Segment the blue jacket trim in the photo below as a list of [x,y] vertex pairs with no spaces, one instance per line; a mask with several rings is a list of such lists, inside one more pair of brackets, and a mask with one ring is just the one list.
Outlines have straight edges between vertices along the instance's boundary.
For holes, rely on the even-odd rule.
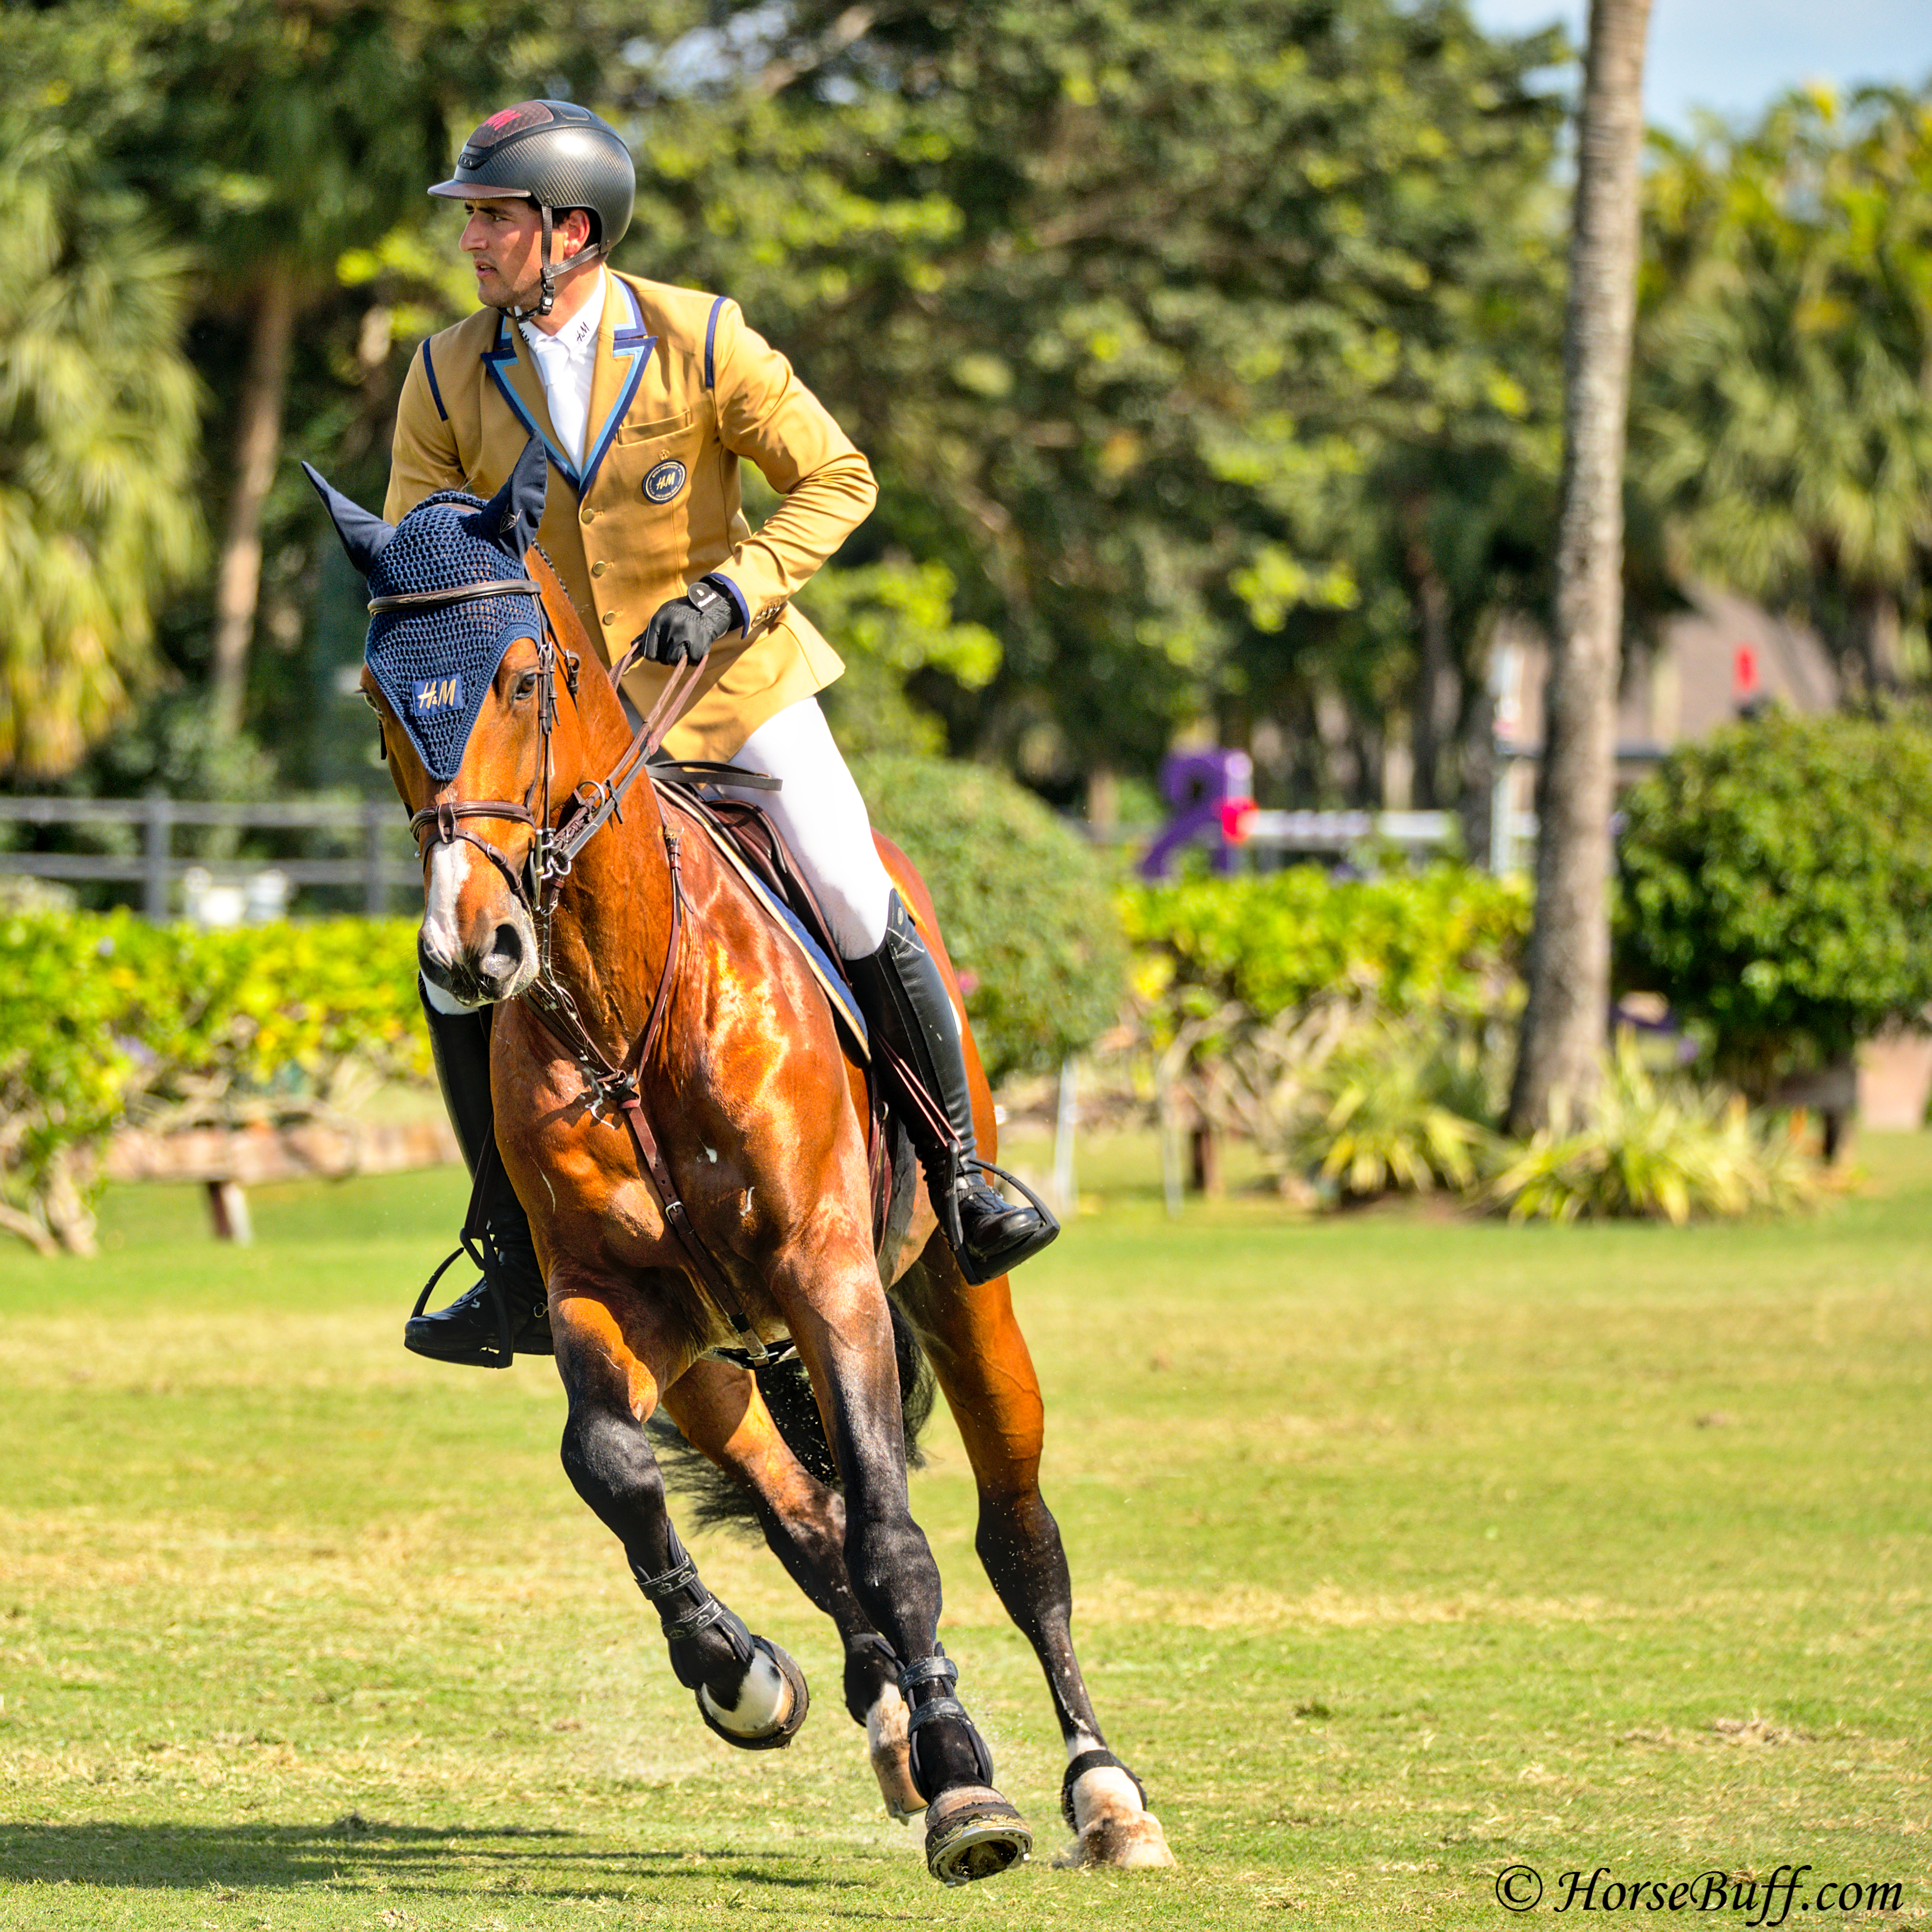
[[748,634],[750,628],[750,615],[746,602],[739,587],[728,577],[716,572],[707,573],[704,580],[715,584],[728,595],[737,614],[739,628]]
[[552,466],[581,497],[583,492],[577,468],[542,429],[502,373],[502,365],[518,360],[514,340],[508,338],[506,325],[500,321],[498,338],[495,346],[481,358],[499,393],[528,433],[542,439]]
[[587,499],[614,437],[627,416],[657,339],[644,332],[644,316],[634,291],[614,276],[610,281],[626,296],[632,309],[632,327],[613,332],[613,356],[632,362],[631,370],[594,445],[587,451],[582,481],[578,487],[580,499]]
[[448,418],[434,370],[429,340],[425,339],[422,346],[422,356],[428,388],[440,419],[446,422]]
[[727,298],[721,295],[715,299],[708,317],[705,344],[705,386],[707,390],[715,389],[714,344],[718,319]]

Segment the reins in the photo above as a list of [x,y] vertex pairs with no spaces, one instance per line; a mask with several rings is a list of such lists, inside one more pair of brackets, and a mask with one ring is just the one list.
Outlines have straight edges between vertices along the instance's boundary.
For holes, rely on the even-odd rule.
[[[538,949],[537,973],[522,994],[542,1024],[579,1067],[592,1091],[592,1116],[612,1108],[625,1119],[641,1165],[658,1195],[666,1222],[676,1234],[700,1285],[725,1318],[754,1366],[764,1366],[772,1358],[724,1273],[700,1239],[680,1195],[644,1098],[640,1075],[662,1037],[680,960],[686,915],[680,832],[662,825],[670,890],[670,920],[661,977],[644,1028],[620,1061],[613,1062],[586,1027],[569,990],[556,976],[552,956],[552,924],[562,886],[587,842],[612,818],[622,823],[622,802],[704,675],[701,660],[680,666],[606,778],[578,784],[560,824],[550,825],[551,738],[555,718],[555,675],[560,657],[574,706],[578,693],[580,661],[559,642],[537,585],[526,580],[376,600],[386,605],[459,601],[515,590],[538,592],[544,632],[538,643],[541,682],[539,766],[521,800],[446,800],[412,814],[410,828],[424,848],[460,840],[476,848],[494,865],[531,916]],[[520,868],[496,847],[461,826],[462,820],[497,818],[532,827],[532,843]],[[478,1163],[463,1244],[494,1287],[494,1271],[473,1242],[490,1243],[480,1219],[490,1162],[498,1158],[494,1140]],[[497,1294],[500,1334],[506,1366],[512,1348],[508,1309]],[[635,645],[610,672],[614,688],[635,659]],[[440,1268],[417,1304],[420,1313]]]

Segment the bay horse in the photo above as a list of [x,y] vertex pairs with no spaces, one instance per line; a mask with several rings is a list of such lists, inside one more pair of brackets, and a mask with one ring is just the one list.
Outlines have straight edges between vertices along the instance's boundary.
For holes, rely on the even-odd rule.
[[[940,1578],[910,1509],[892,1306],[916,1336],[961,1432],[979,1492],[976,1550],[1000,1599],[1040,1657],[1067,1751],[1061,1805],[1075,1838],[1055,1862],[1134,1866],[1173,1862],[1137,1778],[1107,1748],[1072,1647],[1069,1568],[1037,1480],[1044,1424],[1039,1383],[1004,1278],[968,1285],[920,1187],[887,1282],[873,1242],[866,1066],[802,954],[675,796],[636,778],[688,682],[637,730],[535,536],[547,486],[547,458],[535,439],[493,500],[444,492],[391,526],[309,472],[380,614],[418,618],[410,684],[378,665],[374,626],[362,680],[392,778],[421,842],[426,890],[418,956],[424,976],[466,1004],[491,1005],[490,1076],[500,1157],[530,1216],[568,1406],[561,1460],[579,1496],[620,1540],[640,1590],[658,1610],[674,1672],[713,1732],[741,1748],[782,1747],[805,1720],[809,1692],[797,1664],[712,1595],[676,1533],[648,1425],[657,1408],[745,1492],[772,1551],[844,1641],[844,1694],[894,1815],[926,1811],[928,1868],[947,1884],[989,1876],[1027,1857],[1032,1835],[1004,1796],[938,1636]],[[789,1341],[804,1366],[836,1486],[812,1475],[778,1426],[752,1366]],[[928,893],[905,856],[881,837],[880,854],[964,1012]],[[467,731],[430,770],[414,706],[424,700],[468,707]],[[967,1032],[979,1144],[994,1148],[992,1098]]]

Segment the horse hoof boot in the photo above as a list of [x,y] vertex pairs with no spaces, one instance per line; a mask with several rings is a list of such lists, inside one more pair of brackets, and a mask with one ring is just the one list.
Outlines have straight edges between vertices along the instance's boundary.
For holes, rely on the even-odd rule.
[[[413,1316],[405,1323],[405,1348],[426,1358],[453,1364],[495,1367],[507,1366],[501,1355],[500,1329],[496,1308],[486,1281],[480,1280],[471,1290],[442,1310]],[[547,1300],[539,1286],[532,1300],[512,1301],[512,1347],[515,1354],[549,1355],[554,1353]]]
[[964,1785],[944,1790],[928,1808],[926,1855],[929,1872],[943,1884],[954,1887],[996,1875],[1028,1858],[1033,1838],[1017,1810],[988,1786]]
[[800,1666],[786,1652],[762,1636],[752,1636],[754,1654],[734,1706],[728,1710],[718,1706],[701,1685],[694,1694],[701,1718],[713,1732],[736,1748],[757,1751],[788,1747],[806,1720],[810,1703],[807,1681]]

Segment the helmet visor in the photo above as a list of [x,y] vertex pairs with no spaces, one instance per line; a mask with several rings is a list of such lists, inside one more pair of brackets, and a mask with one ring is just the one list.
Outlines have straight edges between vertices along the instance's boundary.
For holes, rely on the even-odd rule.
[[529,201],[533,199],[529,190],[518,188],[494,186],[458,177],[432,185],[426,190],[430,195],[460,200],[518,200]]

